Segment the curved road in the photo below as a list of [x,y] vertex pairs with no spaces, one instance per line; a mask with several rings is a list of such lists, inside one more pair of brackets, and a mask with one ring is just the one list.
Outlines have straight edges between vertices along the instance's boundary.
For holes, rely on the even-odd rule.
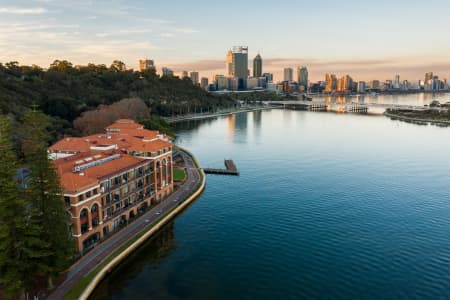
[[94,269],[112,253],[116,249],[138,234],[148,230],[158,221],[173,208],[186,199],[191,193],[200,183],[200,175],[191,157],[183,151],[178,151],[178,154],[182,156],[186,169],[187,177],[185,182],[173,193],[159,204],[141,216],[132,223],[125,227],[97,246],[87,254],[81,258],[70,268],[64,281],[52,291],[48,298],[52,300],[60,300],[85,276]]

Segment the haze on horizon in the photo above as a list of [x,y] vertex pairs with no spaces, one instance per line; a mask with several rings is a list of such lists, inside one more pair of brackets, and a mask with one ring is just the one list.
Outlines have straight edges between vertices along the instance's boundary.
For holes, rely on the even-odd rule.
[[391,79],[398,73],[402,79],[416,80],[422,79],[425,72],[432,71],[442,78],[450,78],[450,40],[446,37],[450,22],[450,2],[442,0],[395,2],[380,0],[375,2],[353,0],[337,2],[329,0],[309,1],[270,1],[262,0],[255,3],[234,0],[218,3],[203,0],[183,1],[177,0],[157,1],[126,1],[122,0],[104,1],[79,0],[75,5],[72,1],[42,0],[24,0],[10,1],[0,0],[0,62],[18,61],[22,64],[36,64],[46,67],[56,59],[66,59],[75,64],[100,63],[109,65],[115,58],[124,61],[128,67],[137,68],[138,59],[147,57],[154,60],[159,69],[165,65],[177,72],[183,70],[200,72],[200,76],[210,77],[225,73],[225,54],[234,45],[248,45],[250,60],[259,52],[264,60],[263,71],[275,73],[275,79],[280,79],[283,67],[308,66],[311,81],[323,80],[326,72],[352,75],[356,80]]

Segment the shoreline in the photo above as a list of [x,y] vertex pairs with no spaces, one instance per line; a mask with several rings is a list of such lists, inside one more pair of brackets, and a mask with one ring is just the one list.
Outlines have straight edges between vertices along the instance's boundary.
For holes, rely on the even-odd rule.
[[406,122],[409,121],[421,123],[430,123],[434,125],[438,125],[440,124],[450,126],[450,121],[442,120],[424,119],[409,117],[397,115],[389,113],[387,111],[383,113],[383,115],[392,119],[396,119],[397,120]]

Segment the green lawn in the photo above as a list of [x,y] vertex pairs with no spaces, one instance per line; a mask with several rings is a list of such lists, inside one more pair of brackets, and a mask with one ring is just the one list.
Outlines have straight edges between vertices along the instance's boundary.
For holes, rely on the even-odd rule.
[[173,169],[173,174],[174,172],[173,177],[174,181],[183,181],[185,179],[186,175],[184,169]]

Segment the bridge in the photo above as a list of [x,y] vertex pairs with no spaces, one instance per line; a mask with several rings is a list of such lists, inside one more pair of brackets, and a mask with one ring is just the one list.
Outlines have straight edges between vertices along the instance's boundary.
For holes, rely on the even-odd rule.
[[316,101],[305,101],[299,100],[297,101],[271,101],[265,102],[269,105],[276,108],[280,108],[298,110],[321,111],[329,111],[354,112],[363,113],[367,112],[369,108],[381,108],[397,110],[427,110],[427,107],[410,105],[401,104],[377,103],[368,103],[346,102],[338,102]]

